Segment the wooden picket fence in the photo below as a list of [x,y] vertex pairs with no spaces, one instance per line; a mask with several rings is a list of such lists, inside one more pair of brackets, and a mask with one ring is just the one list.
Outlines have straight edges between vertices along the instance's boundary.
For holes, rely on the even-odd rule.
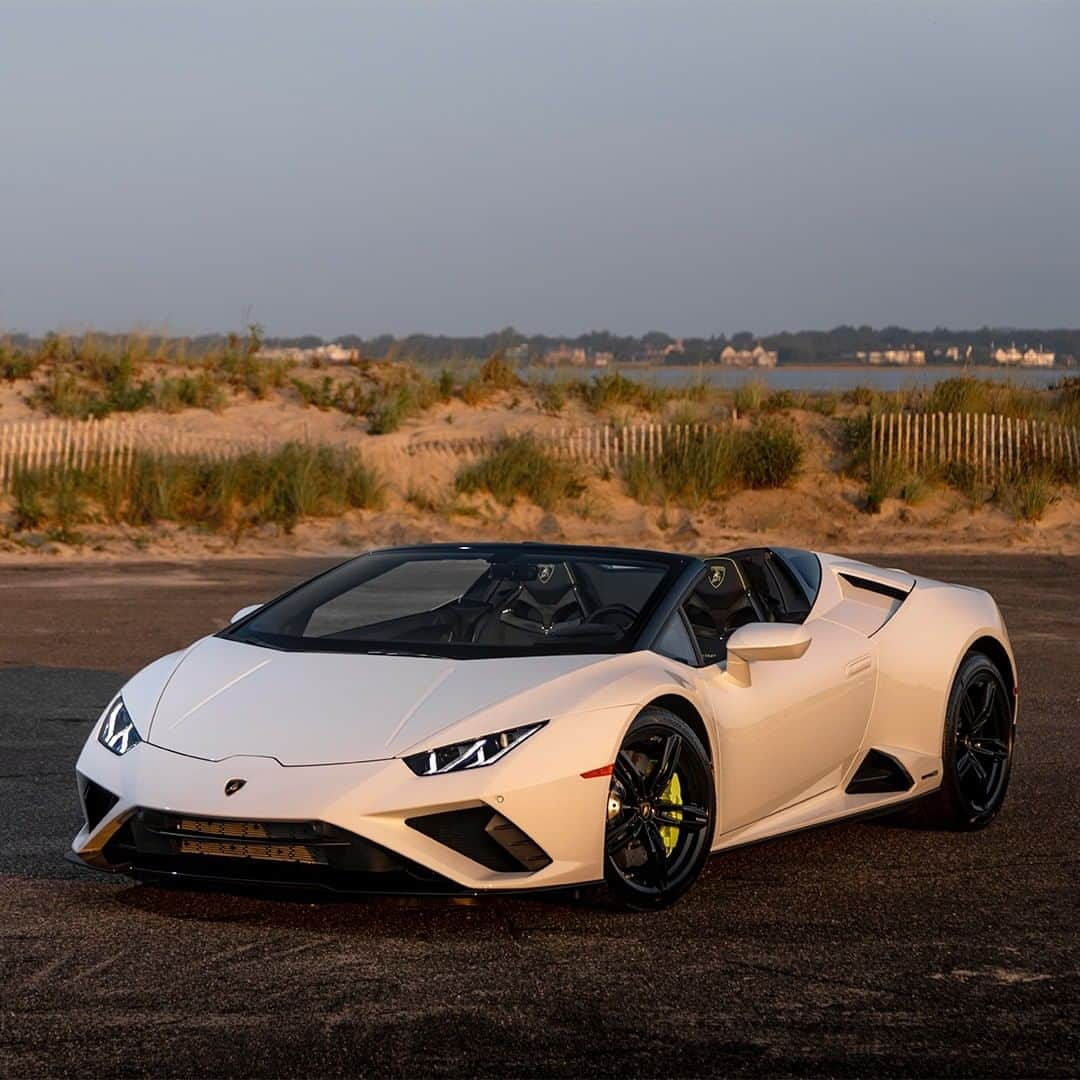
[[[665,447],[721,430],[725,425],[703,423],[691,424],[640,423],[632,425],[599,425],[530,432],[543,449],[554,456],[590,465],[617,466],[630,457],[642,456],[655,461]],[[491,453],[506,437],[506,432],[485,437],[418,441],[407,446],[407,453],[439,452],[460,456],[475,456]]]
[[0,490],[7,490],[17,472],[29,470],[61,471],[98,466],[110,473],[120,473],[130,468],[136,453],[146,452],[159,456],[197,457],[209,461],[230,459],[250,452],[267,452],[280,443],[260,435],[232,438],[192,434],[148,424],[138,418],[120,416],[86,421],[55,419],[16,421],[0,425]]
[[1049,421],[983,413],[911,413],[890,412],[872,415],[871,423],[871,458],[874,463],[894,461],[915,472],[951,464],[965,464],[974,468],[978,477],[987,481],[1006,475],[1020,466],[1032,463],[1060,464],[1073,468],[1080,466],[1080,433],[1078,429]]
[[[19,421],[0,425],[0,490],[8,489],[16,472],[41,469],[61,471],[95,464],[114,474],[129,469],[136,453],[146,452],[159,456],[197,457],[206,460],[224,460],[250,452],[268,452],[283,441],[255,435],[243,438],[226,438],[163,430],[159,422],[150,424],[140,418],[121,416],[85,421],[54,419]],[[587,426],[532,432],[540,444],[554,456],[588,465],[616,468],[629,457],[642,456],[654,461],[668,445],[720,430],[722,425],[641,423],[632,425]],[[433,452],[471,458],[492,452],[505,436],[505,432],[486,437],[415,441],[403,447],[408,456]]]
[[[973,466],[981,478],[989,480],[1032,461],[1080,467],[1080,430],[1051,422],[990,414],[887,412],[871,416],[871,456],[874,463],[895,461],[916,472],[956,462]],[[212,461],[229,459],[251,452],[270,452],[285,441],[268,436],[224,437],[186,433],[133,417],[122,416],[88,421],[53,419],[18,421],[0,424],[0,490],[9,490],[13,477],[22,470],[87,468],[91,463],[114,473],[129,469],[136,453],[145,452],[160,456],[194,457]],[[670,424],[596,425],[533,432],[540,445],[554,456],[592,466],[616,468],[633,456],[655,461],[668,446],[731,427],[727,424]],[[415,441],[402,448],[407,454],[440,453],[465,458],[490,453],[506,435],[501,432],[487,437]]]

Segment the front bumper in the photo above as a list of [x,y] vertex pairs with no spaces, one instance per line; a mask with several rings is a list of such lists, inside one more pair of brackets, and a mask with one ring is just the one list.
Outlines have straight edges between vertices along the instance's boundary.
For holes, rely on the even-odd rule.
[[[547,726],[545,733],[492,767],[433,777],[416,777],[401,760],[313,766],[283,766],[271,758],[237,756],[218,762],[189,757],[146,743],[120,758],[89,739],[76,767],[87,821],[72,843],[72,855],[86,866],[136,875],[309,886],[349,892],[459,893],[560,888],[601,880],[607,779],[584,779],[580,773],[612,760],[630,711],[622,709],[587,714],[588,726]],[[234,779],[245,781],[231,796],[224,793]]]

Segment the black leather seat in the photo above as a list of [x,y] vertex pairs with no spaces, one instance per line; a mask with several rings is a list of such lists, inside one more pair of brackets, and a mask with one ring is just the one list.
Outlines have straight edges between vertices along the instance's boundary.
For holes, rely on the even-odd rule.
[[568,568],[562,564],[547,564],[539,566],[537,578],[521,583],[505,601],[479,620],[473,632],[472,641],[495,645],[528,645],[543,640],[553,627],[579,625],[585,621],[585,614]]

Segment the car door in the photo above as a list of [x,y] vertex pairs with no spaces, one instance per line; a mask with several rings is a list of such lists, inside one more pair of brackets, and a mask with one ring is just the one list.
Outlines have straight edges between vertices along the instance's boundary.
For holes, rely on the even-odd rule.
[[[701,690],[712,711],[716,727],[720,762],[720,830],[727,833],[837,786],[862,741],[873,702],[876,680],[876,657],[873,643],[862,633],[819,617],[803,622],[812,639],[805,653],[796,659],[754,661],[750,666],[750,683],[746,686],[726,673],[726,656],[709,663],[716,651],[715,638],[698,643],[703,656]],[[707,597],[710,570],[694,591]],[[725,643],[731,632],[720,634]],[[724,610],[731,610],[730,601],[725,601]]]

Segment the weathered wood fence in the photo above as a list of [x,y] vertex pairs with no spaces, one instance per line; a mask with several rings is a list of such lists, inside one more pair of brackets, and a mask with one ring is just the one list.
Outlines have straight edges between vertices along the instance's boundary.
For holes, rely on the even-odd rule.
[[[1034,461],[1080,467],[1080,430],[1047,421],[988,414],[888,412],[871,416],[871,455],[873,462],[897,461],[914,472],[952,463],[969,463],[987,480]],[[54,419],[18,421],[0,424],[0,491],[9,488],[14,475],[21,470],[85,468],[92,464],[117,472],[129,468],[137,452],[225,461],[249,452],[269,452],[286,440],[268,436],[224,437],[187,433],[134,417],[111,417],[97,422]],[[642,456],[654,461],[667,446],[725,429],[731,424],[683,424],[643,423],[628,425],[599,425],[534,431],[534,437],[555,456],[597,466],[618,467],[629,457]],[[401,448],[410,455],[435,452],[464,457],[490,453],[506,435],[500,433],[485,437],[415,441]]]
[[[700,423],[693,424],[640,423],[632,425],[608,425],[533,431],[532,435],[545,450],[554,456],[597,465],[617,466],[629,457],[643,456],[654,461],[667,446],[718,431],[729,425]],[[418,441],[407,446],[408,453],[441,452],[462,456],[486,454],[494,450],[506,437],[505,432],[485,437]]]
[[8,489],[16,472],[41,469],[60,471],[98,466],[114,474],[129,469],[137,452],[147,452],[160,456],[198,457],[207,460],[223,460],[251,452],[265,452],[279,443],[260,435],[232,438],[192,434],[148,424],[138,418],[114,417],[99,421],[92,419],[84,421],[55,419],[19,421],[0,424],[0,490]]
[[978,476],[986,480],[1005,475],[1019,467],[1034,463],[1061,464],[1073,468],[1080,466],[1080,430],[1049,421],[983,413],[911,413],[889,412],[873,415],[871,421],[871,459],[876,463],[894,461],[916,472],[950,464],[966,464],[975,469]]

